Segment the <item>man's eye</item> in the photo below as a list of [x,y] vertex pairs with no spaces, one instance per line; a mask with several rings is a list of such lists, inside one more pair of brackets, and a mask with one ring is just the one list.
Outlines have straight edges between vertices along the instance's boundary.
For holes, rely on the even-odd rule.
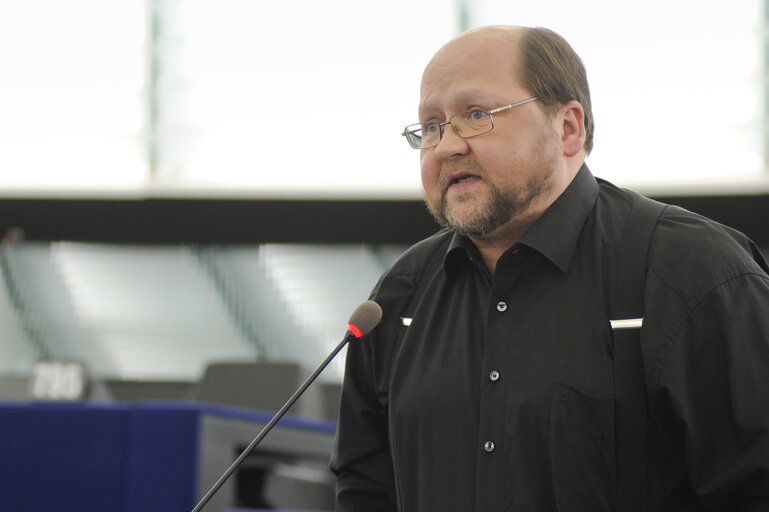
[[475,120],[481,120],[486,116],[486,112],[482,110],[470,110],[469,115],[470,119]]
[[440,127],[439,123],[435,122],[430,122],[432,123],[426,123],[423,127],[423,131],[426,133],[434,133],[439,131]]

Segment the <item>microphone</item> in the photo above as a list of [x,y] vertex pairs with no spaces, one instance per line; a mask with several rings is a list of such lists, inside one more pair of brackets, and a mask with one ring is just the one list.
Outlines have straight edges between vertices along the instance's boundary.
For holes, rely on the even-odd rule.
[[382,318],[382,309],[376,302],[368,300],[359,305],[350,316],[347,332],[343,339],[337,346],[280,409],[247,447],[205,495],[191,512],[199,512],[243,462],[288,410],[305,391],[338,353],[349,341],[362,337],[376,327]]

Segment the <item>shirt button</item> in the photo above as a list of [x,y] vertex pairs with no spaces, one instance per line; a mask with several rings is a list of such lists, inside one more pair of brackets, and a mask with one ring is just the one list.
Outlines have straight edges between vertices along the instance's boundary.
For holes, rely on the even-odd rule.
[[484,445],[484,450],[489,453],[494,451],[495,448],[495,444],[491,441],[487,441]]
[[498,380],[500,376],[499,372],[495,370],[492,370],[489,375],[489,379],[494,382]]
[[496,307],[499,312],[503,312],[506,311],[507,307],[508,307],[506,303],[503,301],[501,301],[497,303]]

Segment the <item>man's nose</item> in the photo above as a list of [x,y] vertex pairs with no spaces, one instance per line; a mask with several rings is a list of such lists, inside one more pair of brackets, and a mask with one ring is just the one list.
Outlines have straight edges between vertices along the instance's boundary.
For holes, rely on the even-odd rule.
[[445,126],[441,139],[435,149],[436,157],[444,161],[449,160],[455,157],[466,155],[469,151],[469,145],[466,139],[460,137],[456,129],[451,123]]

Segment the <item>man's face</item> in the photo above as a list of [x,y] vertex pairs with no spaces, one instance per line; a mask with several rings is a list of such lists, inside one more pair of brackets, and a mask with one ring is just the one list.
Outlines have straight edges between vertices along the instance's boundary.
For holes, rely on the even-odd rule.
[[[494,127],[491,132],[468,139],[460,138],[448,124],[439,145],[421,151],[421,173],[427,206],[438,221],[472,237],[481,238],[493,234],[502,226],[518,223],[526,225],[549,205],[559,177],[558,170],[562,153],[554,119],[547,115],[538,100],[493,115]],[[445,122],[454,114],[474,107],[489,110],[534,96],[514,77],[513,66],[516,54],[515,45],[508,37],[501,41],[491,36],[477,34],[451,42],[435,56],[426,69],[422,81],[420,108],[420,122]]]

